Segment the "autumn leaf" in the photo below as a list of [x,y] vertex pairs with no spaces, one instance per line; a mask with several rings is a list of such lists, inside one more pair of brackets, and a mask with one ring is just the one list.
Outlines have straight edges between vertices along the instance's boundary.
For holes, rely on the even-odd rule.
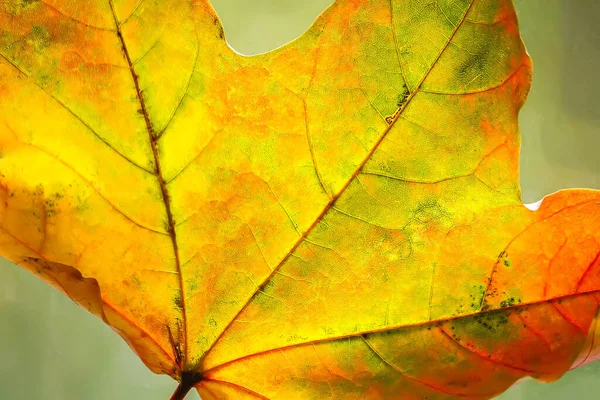
[[403,0],[337,0],[301,38],[273,52],[253,57],[239,56],[227,46],[221,25],[208,0],[87,0],[10,0],[0,2],[0,251],[3,256],[46,280],[115,329],[153,372],[168,374],[181,383],[172,399],[182,399],[194,386],[204,399],[488,399],[526,376],[553,381],[572,368],[600,358],[597,324],[600,299],[600,193],[589,190],[562,191],[546,198],[535,212],[522,205],[518,177],[519,136],[516,117],[530,87],[531,63],[520,38],[512,0],[465,0],[426,2]]

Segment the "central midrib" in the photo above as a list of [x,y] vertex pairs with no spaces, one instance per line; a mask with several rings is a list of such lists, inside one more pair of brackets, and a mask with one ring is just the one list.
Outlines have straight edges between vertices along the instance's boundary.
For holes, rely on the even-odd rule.
[[[117,34],[130,70],[143,117],[145,122],[154,158],[154,170],[159,183],[168,221],[168,232],[171,239],[175,257],[181,300],[182,320],[181,335],[183,335],[183,351],[181,351],[181,343],[173,343],[175,355],[180,371],[184,371],[188,358],[188,346],[186,309],[183,280],[174,221],[172,214],[169,195],[160,165],[158,151],[156,145],[158,137],[154,137],[154,132],[139,84],[138,77],[136,73],[124,39],[112,0],[109,1],[114,20]],[[435,65],[458,30],[475,1],[471,1],[464,14],[449,37],[446,44],[439,53],[429,69],[423,76],[415,88],[409,95],[402,107],[398,109],[389,125],[381,135],[363,161],[357,168],[345,185],[333,196],[312,225],[308,228],[278,265],[234,316],[204,353],[203,358],[209,353],[227,330],[231,324],[276,272],[279,268],[302,242],[345,190],[360,172],[363,166],[367,162],[399,118],[414,96],[418,93],[421,86]]]
[[[154,159],[154,169],[160,188],[167,217],[167,230],[171,239],[174,252],[181,300],[182,322],[181,330],[176,337],[173,337],[168,326],[170,341],[180,340],[172,343],[175,359],[178,365],[179,369],[183,372],[188,360],[188,351],[187,324],[185,298],[182,272],[174,221],[171,209],[170,198],[165,181],[162,174],[157,146],[158,137],[154,135],[154,130],[152,126],[136,73],[128,49],[121,31],[121,27],[114,8],[113,1],[109,0],[109,2],[115,25],[117,35],[121,44],[132,78],[134,84],[142,115],[143,115],[149,137]],[[181,349],[182,345],[181,341],[183,341],[183,350]]]

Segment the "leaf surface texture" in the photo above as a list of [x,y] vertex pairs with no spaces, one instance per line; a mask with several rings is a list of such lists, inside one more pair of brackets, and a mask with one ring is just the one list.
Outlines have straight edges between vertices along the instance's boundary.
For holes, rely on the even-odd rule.
[[522,206],[518,176],[519,138],[517,117],[530,85],[531,63],[520,38],[513,3],[508,0],[337,0],[300,39],[272,52],[252,57],[239,56],[227,46],[219,19],[207,0],[11,1],[0,3],[0,251],[4,256],[57,287],[119,332],[151,370],[178,378],[193,372],[203,379],[195,385],[204,399],[442,399],[453,398],[486,399],[497,395],[524,376],[553,381],[570,368],[598,359],[597,316],[600,297],[600,194],[590,190],[563,191],[547,197],[536,212]]

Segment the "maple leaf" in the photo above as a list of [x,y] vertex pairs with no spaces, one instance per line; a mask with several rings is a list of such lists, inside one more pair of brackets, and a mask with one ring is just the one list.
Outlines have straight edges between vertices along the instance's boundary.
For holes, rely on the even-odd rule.
[[546,198],[535,213],[522,205],[518,179],[518,112],[529,88],[531,65],[520,38],[511,0],[462,0],[437,2],[338,0],[301,38],[273,52],[247,59],[228,48],[219,20],[207,0],[33,1],[6,1],[0,4],[0,253],[46,280],[118,331],[153,372],[169,374],[181,383],[172,399],[181,399],[194,386],[204,399],[321,398],[366,399],[457,398],[484,399],[496,396],[525,375],[552,381],[571,368],[599,358],[597,316],[600,297],[600,193],[590,190],[562,191]]

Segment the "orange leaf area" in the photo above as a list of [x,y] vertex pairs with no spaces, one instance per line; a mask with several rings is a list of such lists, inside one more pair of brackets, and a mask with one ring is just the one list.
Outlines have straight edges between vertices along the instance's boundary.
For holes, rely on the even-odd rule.
[[227,47],[222,26],[208,1],[67,0],[10,0],[0,4],[0,254],[53,285],[115,329],[153,372],[168,374],[180,382],[179,394],[194,386],[204,399],[489,399],[526,376],[549,381],[600,356],[597,325],[600,296],[600,192],[589,190],[562,191],[545,198],[536,212],[522,206],[518,174],[520,137],[516,118],[529,90],[532,65],[521,40],[512,0],[466,0],[423,2],[404,0],[337,0],[298,40],[267,54],[244,58]]

